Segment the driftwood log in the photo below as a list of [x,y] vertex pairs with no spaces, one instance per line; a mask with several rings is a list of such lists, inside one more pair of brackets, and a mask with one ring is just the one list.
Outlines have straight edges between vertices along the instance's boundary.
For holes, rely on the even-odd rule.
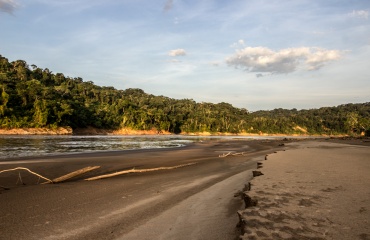
[[226,153],[219,155],[219,157],[226,157],[232,154],[230,153],[232,152],[228,152],[229,153],[225,154]]
[[162,170],[170,170],[179,168],[193,165],[198,164],[195,162],[193,163],[184,164],[170,167],[162,167],[147,169],[136,169],[126,170],[114,173],[97,176],[85,179],[86,180],[88,181],[101,179],[108,178],[120,175],[131,173],[139,173],[155,171]]
[[84,168],[83,168],[73,172],[67,174],[60,177],[56,178],[51,181],[54,183],[59,183],[67,180],[72,178],[86,173],[94,170],[100,168],[100,166],[89,166]]
[[229,153],[225,153],[218,156],[220,157],[235,156],[244,156],[244,152],[236,153],[228,152]]
[[[42,183],[42,184],[51,183],[59,183],[65,181],[74,177],[78,176],[96,169],[100,168],[100,166],[94,166],[92,167],[90,166],[67,174],[60,177],[56,178],[52,180],[45,177],[35,172],[34,172],[27,168],[21,167],[14,168],[12,169],[8,169],[0,171],[0,173],[9,172],[11,171],[24,170],[36,176],[45,180],[47,181]],[[20,172],[19,175],[18,182],[20,179],[21,183],[22,181],[20,177]],[[1,187],[4,189],[8,189],[6,187],[0,186]]]
[[0,173],[8,172],[11,171],[24,170],[34,175],[38,176],[38,177],[43,179],[47,181],[47,183],[53,183],[53,181],[39,174],[34,172],[27,168],[21,167],[17,167],[12,169],[1,170]]

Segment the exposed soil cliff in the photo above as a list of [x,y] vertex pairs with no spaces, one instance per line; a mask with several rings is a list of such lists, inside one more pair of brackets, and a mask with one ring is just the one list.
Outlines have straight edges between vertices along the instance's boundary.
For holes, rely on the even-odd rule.
[[0,129],[0,135],[71,135],[73,132],[72,128],[68,127],[60,127],[55,129],[43,128],[26,128],[6,129]]
[[80,135],[168,135],[172,133],[164,131],[159,131],[155,129],[147,130],[135,130],[127,128],[123,128],[118,130],[100,129],[90,127],[86,128],[81,128],[75,129],[73,130],[73,134]]

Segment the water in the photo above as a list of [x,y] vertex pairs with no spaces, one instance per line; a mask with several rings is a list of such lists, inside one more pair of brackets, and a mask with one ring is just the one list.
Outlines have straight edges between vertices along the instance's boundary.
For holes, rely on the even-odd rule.
[[97,136],[52,136],[34,135],[30,136],[18,135],[4,135],[0,137],[0,161],[23,157],[29,157],[55,155],[92,152],[97,151],[111,151],[124,150],[143,149],[166,148],[181,147],[194,142],[205,140],[226,138],[227,139],[241,138],[254,139],[272,139],[278,137],[245,137],[225,136],[221,137],[215,136],[211,137],[187,136],[177,136],[173,135],[167,136]]
[[98,151],[106,151],[129,150],[136,149],[165,148],[180,147],[200,140],[192,138],[181,138],[174,136],[0,136],[0,161],[9,159],[22,157],[41,156],[66,154],[77,153],[82,153]]

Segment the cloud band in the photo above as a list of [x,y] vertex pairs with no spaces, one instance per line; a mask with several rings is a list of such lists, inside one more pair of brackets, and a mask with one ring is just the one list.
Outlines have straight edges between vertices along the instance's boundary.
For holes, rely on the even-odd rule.
[[274,51],[265,47],[247,47],[245,48],[236,50],[235,54],[227,58],[226,62],[229,66],[233,66],[237,68],[241,68],[249,72],[259,72],[275,74],[284,73],[288,73],[296,71],[298,68],[302,68],[306,70],[315,70],[319,69],[328,63],[337,60],[341,58],[341,52],[337,50],[330,50],[314,47],[289,48],[278,51]]

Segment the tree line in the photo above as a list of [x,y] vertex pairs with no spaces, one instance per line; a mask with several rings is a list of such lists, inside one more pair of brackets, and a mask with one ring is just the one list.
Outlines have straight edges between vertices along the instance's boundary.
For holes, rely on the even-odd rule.
[[118,90],[113,87],[99,86],[90,81],[85,81],[81,78],[68,77],[61,73],[54,73],[47,68],[43,69],[33,65],[29,66],[24,60],[11,61],[0,55],[0,128],[48,127],[52,128],[69,126],[74,129],[79,128],[91,127],[116,130],[123,128],[128,128],[136,130],[148,130],[165,131],[173,133],[194,133],[199,132],[222,133],[234,133],[303,134],[357,134],[370,130],[370,103],[351,104],[307,110],[285,109],[275,109],[271,111],[262,111],[250,112],[246,109],[234,107],[230,104],[223,102],[217,104],[202,102],[196,102],[191,99],[177,99],[149,94],[140,89],[134,89]]

